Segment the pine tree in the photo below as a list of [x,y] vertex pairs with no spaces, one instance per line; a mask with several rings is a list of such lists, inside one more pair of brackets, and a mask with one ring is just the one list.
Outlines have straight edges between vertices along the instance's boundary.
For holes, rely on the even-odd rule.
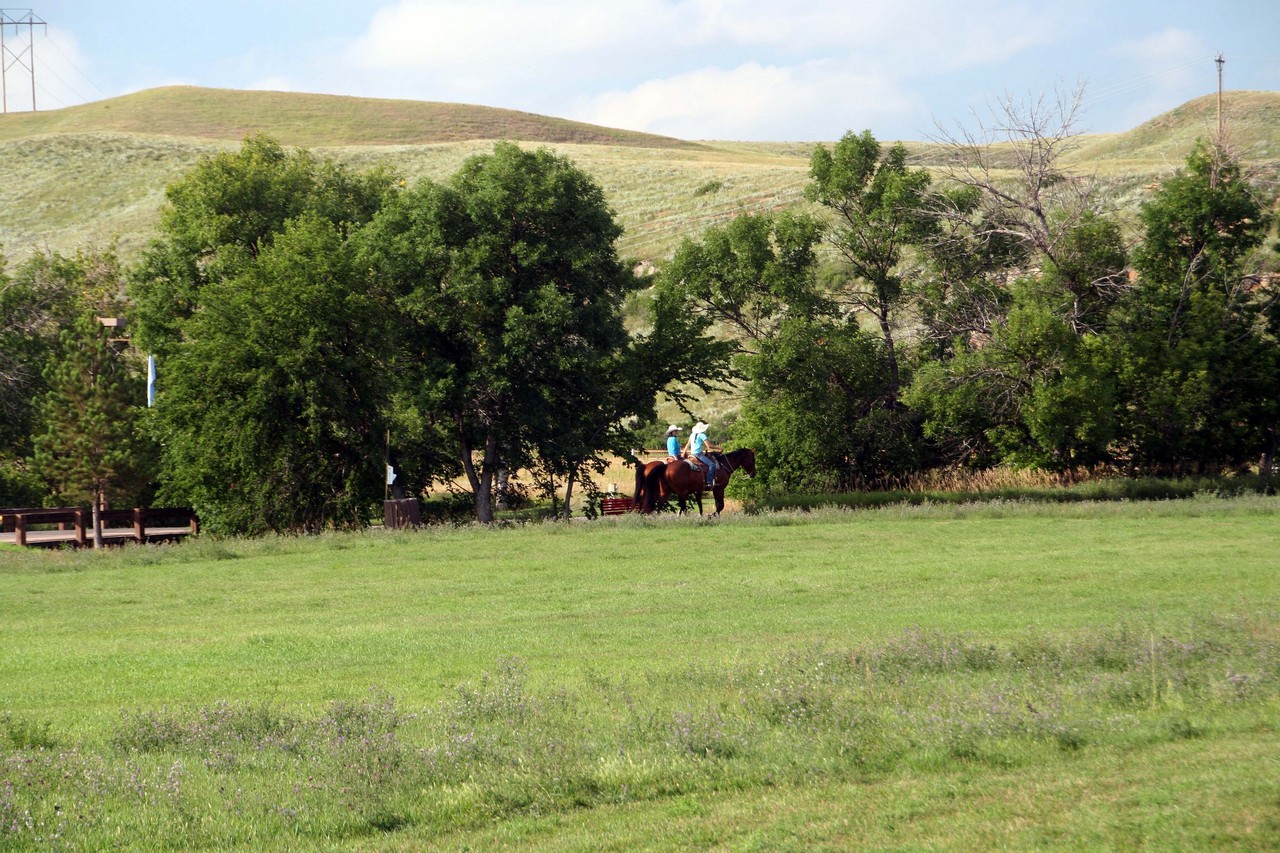
[[59,500],[92,506],[95,549],[102,546],[100,513],[110,500],[135,495],[145,482],[145,467],[138,427],[140,410],[134,402],[140,398],[141,383],[121,356],[114,351],[106,329],[90,314],[85,314],[60,335],[60,354],[46,370],[45,379],[49,389],[40,404],[40,422],[45,430],[34,437],[34,467]]

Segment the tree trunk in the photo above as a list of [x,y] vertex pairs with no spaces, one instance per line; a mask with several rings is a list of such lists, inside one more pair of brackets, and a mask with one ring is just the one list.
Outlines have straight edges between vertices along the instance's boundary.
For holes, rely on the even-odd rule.
[[103,549],[104,545],[101,517],[101,510],[103,502],[103,494],[101,489],[94,488],[92,502],[92,508],[93,546],[95,550]]
[[485,450],[479,474],[479,487],[475,494],[476,498],[477,520],[483,523],[491,523],[494,519],[492,500],[492,490],[494,473],[498,463],[497,444],[495,436],[491,432],[486,439]]
[[494,519],[491,498],[491,489],[494,463],[496,463],[496,441],[491,434],[487,437],[485,451],[479,472],[476,468],[472,455],[472,447],[467,439],[463,417],[459,414],[454,417],[458,428],[460,447],[460,460],[473,492],[477,519],[480,523],[490,523]]
[[878,318],[884,341],[886,353],[889,362],[890,382],[888,406],[892,410],[897,410],[900,400],[900,376],[895,341],[887,307],[882,307]]
[[571,500],[575,479],[574,475],[571,471],[567,477],[563,511],[563,517],[565,521],[570,520],[571,514]]
[[496,508],[501,511],[510,509],[509,490],[509,486],[510,470],[505,462],[500,462],[496,476],[496,485],[495,489],[496,497]]

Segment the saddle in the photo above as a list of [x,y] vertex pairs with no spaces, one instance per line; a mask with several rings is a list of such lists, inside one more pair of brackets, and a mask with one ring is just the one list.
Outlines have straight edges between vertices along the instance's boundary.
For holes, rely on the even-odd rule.
[[667,464],[672,464],[678,461],[682,461],[689,465],[694,471],[703,471],[704,467],[701,462],[691,455],[681,459],[668,455],[665,460]]

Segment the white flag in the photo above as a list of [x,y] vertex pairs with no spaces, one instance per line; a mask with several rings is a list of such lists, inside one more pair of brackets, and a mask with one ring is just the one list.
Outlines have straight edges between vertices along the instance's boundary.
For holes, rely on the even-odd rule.
[[156,365],[154,355],[149,355],[147,363],[148,367],[147,380],[147,406],[150,407],[154,406],[156,378]]
[[392,465],[388,464],[386,466],[386,485],[393,485],[397,476]]

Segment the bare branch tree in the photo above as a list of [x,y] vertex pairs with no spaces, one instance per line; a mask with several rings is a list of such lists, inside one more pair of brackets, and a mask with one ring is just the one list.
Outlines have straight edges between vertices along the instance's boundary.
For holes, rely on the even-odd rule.
[[978,118],[977,128],[958,127],[954,133],[941,128],[929,139],[949,151],[941,171],[941,183],[970,188],[978,193],[978,215],[972,210],[941,205],[935,213],[943,219],[963,219],[988,235],[1015,239],[1032,252],[1054,263],[1059,263],[1061,239],[1088,214],[1100,212],[1091,179],[1070,173],[1062,161],[1077,145],[1085,84],[1079,82],[1071,91],[1056,89],[1052,96],[1043,93],[1032,101],[1022,101],[1009,94],[989,106],[990,119]]

